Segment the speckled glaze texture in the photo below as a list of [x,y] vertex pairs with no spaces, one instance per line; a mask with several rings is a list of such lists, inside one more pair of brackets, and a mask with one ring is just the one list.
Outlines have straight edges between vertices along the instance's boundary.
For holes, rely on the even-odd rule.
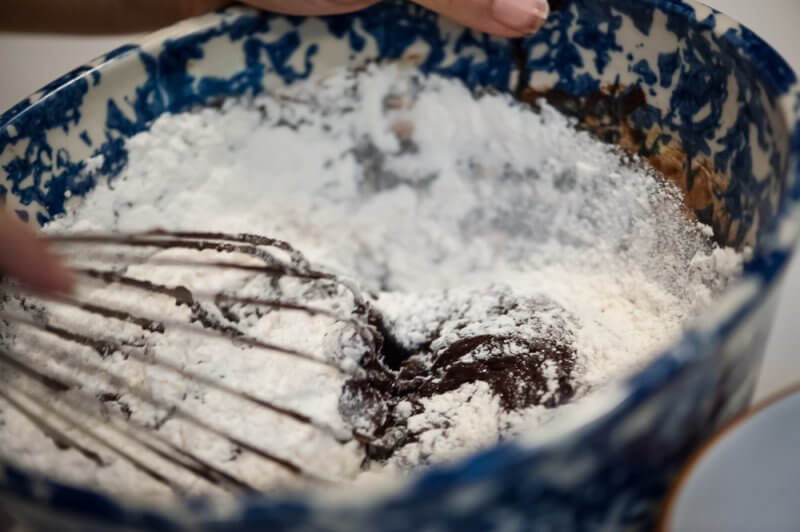
[[[695,447],[747,406],[755,383],[782,275],[798,235],[800,137],[797,119],[800,103],[795,76],[776,53],[746,29],[702,5],[675,0],[565,0],[554,3],[554,14],[540,34],[517,42],[492,38],[458,27],[408,3],[388,1],[358,14],[323,19],[282,17],[235,9],[189,21],[154,35],[142,45],[122,48],[59,79],[0,117],[0,197],[24,220],[41,225],[71,206],[65,198],[83,196],[100,179],[114,179],[126,163],[125,138],[144,130],[161,113],[182,111],[229,96],[292,83],[343,64],[360,65],[375,59],[409,61],[425,71],[458,78],[472,86],[489,86],[523,96],[543,95],[600,135],[646,157],[687,193],[687,203],[699,219],[713,225],[718,241],[756,248],[744,278],[677,343],[642,372],[597,397],[590,411],[576,413],[547,434],[504,444],[456,464],[435,468],[380,494],[340,494],[335,498],[293,494],[248,500],[222,511],[201,500],[168,510],[149,509],[52,482],[6,465],[0,467],[0,496],[37,531],[177,530],[307,532],[364,530],[390,532],[435,531],[519,531],[649,530],[672,476]],[[89,172],[86,159],[104,154],[104,165]]]

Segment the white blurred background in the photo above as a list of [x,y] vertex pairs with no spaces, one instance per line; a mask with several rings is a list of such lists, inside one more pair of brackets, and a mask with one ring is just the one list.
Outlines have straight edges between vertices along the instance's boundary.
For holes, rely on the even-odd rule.
[[[0,110],[4,110],[56,77],[96,56],[124,43],[136,40],[136,35],[110,38],[91,38],[6,34],[0,33]],[[777,316],[758,392],[758,397],[763,397],[800,380],[800,328],[795,323],[800,315],[800,260],[795,260],[783,290],[782,306]],[[743,22],[769,42],[800,72],[800,0],[705,0],[708,4]]]

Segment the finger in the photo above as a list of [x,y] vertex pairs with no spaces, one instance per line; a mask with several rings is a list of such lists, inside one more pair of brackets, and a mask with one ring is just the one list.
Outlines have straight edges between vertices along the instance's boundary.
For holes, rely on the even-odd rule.
[[467,26],[490,33],[503,36],[515,37],[533,33],[542,27],[549,14],[549,5],[547,0],[414,0],[419,4],[439,12]]
[[73,281],[70,273],[31,228],[0,207],[0,273],[6,274],[21,281],[28,288],[41,293],[48,293],[67,292],[71,289]]
[[374,4],[379,0],[245,0],[246,3],[265,10],[294,15],[324,15],[344,13],[358,10]]

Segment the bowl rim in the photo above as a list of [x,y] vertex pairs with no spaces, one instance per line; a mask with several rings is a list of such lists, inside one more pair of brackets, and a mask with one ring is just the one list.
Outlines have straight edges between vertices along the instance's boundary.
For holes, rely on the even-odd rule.
[[[365,501],[352,501],[352,495],[346,499],[361,507],[410,489],[416,494],[435,494],[442,486],[442,482],[428,483],[423,481],[438,475],[452,481],[458,472],[481,460],[481,473],[471,475],[471,480],[484,480],[523,461],[539,459],[567,441],[577,441],[600,425],[623,417],[657,390],[666,387],[709,356],[775,289],[781,276],[785,273],[800,238],[800,86],[794,76],[791,86],[785,92],[771,85],[780,99],[777,106],[786,124],[789,147],[784,195],[774,221],[763,235],[751,265],[742,277],[723,292],[710,312],[693,321],[681,337],[655,355],[649,364],[631,376],[595,393],[592,407],[575,409],[554,421],[544,437],[521,438],[511,443],[503,443],[450,464],[430,467],[386,491],[380,490]],[[168,39],[181,37],[215,27],[228,15],[254,13],[254,9],[237,6],[185,20],[145,36],[134,43],[119,47],[63,75],[0,115],[0,130],[13,126],[14,121],[64,88],[101,70],[105,73],[131,59],[135,51],[155,49]],[[793,70],[769,44],[734,19],[696,0],[638,0],[641,4],[681,17],[698,30],[704,20],[695,15],[702,11],[715,18],[714,27],[701,27],[722,40],[728,41],[769,85],[773,80],[773,67],[758,52],[768,50],[786,71],[793,74]],[[91,489],[49,480],[45,475],[20,470],[0,459],[0,478],[4,477],[3,468],[53,486],[128,506],[117,498]],[[259,495],[241,500],[243,507],[249,508],[268,501],[298,501],[304,499],[311,504],[319,502],[313,495],[284,491],[276,496]],[[750,31],[749,42],[758,47],[754,50],[739,42],[733,42],[723,30],[738,28]],[[135,501],[131,505],[159,515],[166,515],[152,504]],[[84,508],[81,516],[96,517],[96,513]],[[177,503],[169,508],[181,509],[183,503]],[[522,452],[503,452],[515,448]]]
[[726,443],[737,433],[759,417],[767,414],[774,407],[781,405],[787,401],[800,398],[800,380],[763,399],[746,412],[734,419],[697,450],[687,462],[678,475],[665,500],[662,509],[657,532],[667,532],[671,530],[671,526],[680,497],[688,483],[699,467],[711,453]]

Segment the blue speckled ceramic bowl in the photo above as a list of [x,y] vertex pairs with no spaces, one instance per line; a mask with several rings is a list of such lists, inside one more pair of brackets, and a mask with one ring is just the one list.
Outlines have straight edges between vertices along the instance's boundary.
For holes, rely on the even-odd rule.
[[[147,128],[154,118],[230,95],[293,82],[344,64],[357,65],[376,58],[415,61],[422,70],[459,78],[473,86],[491,86],[529,99],[542,95],[604,138],[644,155],[687,192],[687,203],[699,219],[712,225],[720,242],[756,248],[744,278],[692,330],[642,372],[606,392],[536,440],[510,442],[456,464],[431,470],[384,493],[340,493],[324,497],[307,495],[252,499],[222,513],[201,501],[167,511],[144,508],[33,476],[8,465],[0,468],[0,493],[15,514],[36,530],[386,531],[589,530],[647,529],[665,491],[686,457],[719,427],[746,407],[756,380],[783,272],[798,235],[800,138],[797,128],[800,103],[794,74],[775,52],[749,31],[703,5],[675,0],[562,0],[542,33],[521,41],[495,39],[457,27],[420,8],[390,0],[359,14],[324,19],[280,17],[236,9],[192,20],[152,36],[142,45],[122,48],[61,78],[0,117],[0,196],[26,221],[42,224],[65,209],[65,196],[86,194],[98,179],[113,179],[127,162],[123,139]],[[105,155],[103,167],[87,174],[85,160],[96,153]]]

